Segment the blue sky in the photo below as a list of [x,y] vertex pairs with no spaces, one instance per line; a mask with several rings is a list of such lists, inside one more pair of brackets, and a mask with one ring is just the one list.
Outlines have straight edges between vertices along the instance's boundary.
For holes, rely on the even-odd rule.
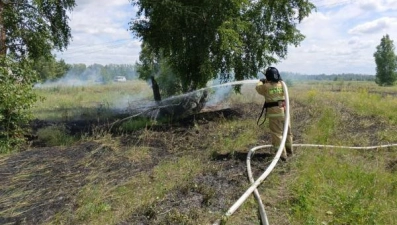
[[[318,7],[309,17],[304,19],[297,27],[307,38],[297,47],[290,46],[287,58],[275,66],[281,71],[297,72],[304,74],[323,74],[350,73],[375,74],[375,64],[373,55],[380,40],[387,33],[397,46],[397,0],[311,0]],[[70,15],[70,22],[73,38],[67,50],[62,53],[56,53],[58,59],[64,59],[68,64],[83,63],[89,65],[95,63],[104,64],[133,64],[139,59],[140,42],[136,40],[128,29],[128,23],[135,15],[135,11],[128,0],[76,0],[77,6]]]

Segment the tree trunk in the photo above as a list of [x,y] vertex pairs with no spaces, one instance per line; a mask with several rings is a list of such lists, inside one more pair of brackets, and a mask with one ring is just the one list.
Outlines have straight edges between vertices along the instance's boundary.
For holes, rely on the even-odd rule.
[[0,1],[0,56],[5,56],[7,51],[6,44],[6,35],[4,23],[3,18],[3,13],[5,5],[5,3],[1,0]]
[[153,91],[154,99],[156,102],[161,101],[161,97],[158,84],[157,83],[154,77],[155,76],[151,76],[152,89]]

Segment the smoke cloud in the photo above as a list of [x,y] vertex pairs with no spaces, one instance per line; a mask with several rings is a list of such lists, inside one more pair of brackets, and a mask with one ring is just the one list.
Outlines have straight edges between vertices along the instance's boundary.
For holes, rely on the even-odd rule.
[[43,83],[37,83],[34,88],[42,88],[61,87],[66,87],[70,86],[71,87],[88,86],[92,85],[101,84],[103,83],[103,78],[99,75],[99,71],[91,70],[86,70],[81,74],[79,74],[73,71],[67,73],[62,77],[58,79],[54,80],[48,80]]

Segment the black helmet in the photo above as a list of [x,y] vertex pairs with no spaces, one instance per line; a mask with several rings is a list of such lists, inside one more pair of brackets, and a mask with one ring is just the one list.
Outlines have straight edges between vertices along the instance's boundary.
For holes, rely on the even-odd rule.
[[282,80],[278,70],[276,69],[278,68],[272,67],[268,67],[265,74],[266,80],[273,82],[277,82]]

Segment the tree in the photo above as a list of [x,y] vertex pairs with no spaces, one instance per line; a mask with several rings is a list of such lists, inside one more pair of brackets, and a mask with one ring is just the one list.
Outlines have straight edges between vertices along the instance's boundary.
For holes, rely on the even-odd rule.
[[378,85],[383,86],[389,86],[394,84],[397,79],[397,55],[394,53],[395,47],[392,41],[387,33],[386,35],[382,37],[381,42],[377,47],[376,46],[377,50],[374,54],[376,65],[376,77],[375,81]]
[[132,4],[138,7],[137,17],[130,22],[130,29],[156,57],[151,59],[165,58],[174,74],[180,81],[182,92],[188,91],[204,87],[208,81],[220,75],[222,80],[239,80],[257,77],[258,72],[268,66],[286,57],[288,45],[292,44],[296,46],[305,38],[295,26],[314,9],[314,5],[306,0],[284,0],[276,1],[260,0],[256,1],[242,0],[204,0],[200,1],[192,0],[173,0],[163,1],[141,0],[132,0]]
[[55,57],[49,57],[51,58],[43,57],[39,57],[41,58],[35,60],[33,65],[33,69],[38,73],[38,79],[42,82],[46,81],[47,80],[53,80],[62,77],[69,70],[71,66],[66,64],[64,60],[62,60],[56,61]]
[[7,52],[18,58],[27,56],[33,60],[42,56],[51,56],[51,50],[55,49],[61,51],[65,49],[68,45],[71,37],[71,30],[68,24],[68,19],[67,11],[72,10],[75,5],[75,0],[60,0],[56,1],[50,0],[33,1],[29,0],[20,0],[16,1],[0,0],[0,7],[1,17],[0,21],[3,28],[5,42],[1,46],[1,52]]
[[159,55],[154,54],[151,48],[144,43],[143,43],[141,47],[141,51],[139,59],[140,59],[140,62],[137,62],[135,66],[136,66],[138,74],[140,79],[147,80],[152,79],[150,80],[156,79],[160,83],[159,88],[162,90],[160,91],[162,96],[167,97],[180,93],[182,89],[180,85],[181,81],[172,71],[166,58]]
[[30,108],[37,99],[33,91],[33,84],[37,81],[36,74],[32,69],[32,62],[42,60],[42,58],[53,58],[51,50],[56,49],[62,51],[69,43],[71,36],[71,31],[68,25],[68,21],[67,10],[71,10],[75,5],[75,0],[32,0],[20,0],[16,1],[4,0],[0,0],[0,107],[0,152],[5,152],[13,149],[17,149],[22,142],[26,124],[31,115]]

